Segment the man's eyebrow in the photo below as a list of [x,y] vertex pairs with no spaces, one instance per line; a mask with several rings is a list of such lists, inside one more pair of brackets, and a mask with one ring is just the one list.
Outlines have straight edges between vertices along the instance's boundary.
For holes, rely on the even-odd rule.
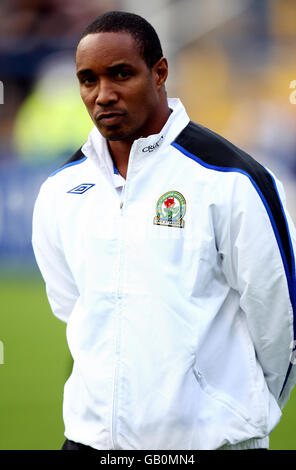
[[117,69],[126,68],[132,68],[132,65],[130,63],[120,62],[120,63],[112,65],[108,67],[107,68],[108,71],[117,70]]
[[[131,68],[133,67],[132,64],[124,62],[121,62],[110,66],[106,68],[108,72],[110,72],[118,70],[124,68]],[[81,69],[83,70],[79,70],[76,74],[78,78],[81,78],[83,76],[90,74],[94,74],[93,70],[91,69]]]
[[79,70],[76,74],[78,78],[79,78],[85,75],[89,74],[93,74],[93,71],[90,69],[81,69],[83,70]]

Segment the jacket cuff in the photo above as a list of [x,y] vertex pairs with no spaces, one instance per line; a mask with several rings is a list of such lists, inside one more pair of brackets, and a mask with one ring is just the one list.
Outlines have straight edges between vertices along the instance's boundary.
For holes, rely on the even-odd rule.
[[218,450],[238,450],[259,449],[268,449],[269,447],[269,438],[268,436],[264,438],[254,438],[241,442],[237,444],[230,445],[230,444],[225,445],[219,448]]

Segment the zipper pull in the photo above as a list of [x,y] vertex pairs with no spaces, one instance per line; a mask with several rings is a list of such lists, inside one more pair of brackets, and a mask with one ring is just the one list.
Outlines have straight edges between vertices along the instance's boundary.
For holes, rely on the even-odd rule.
[[124,203],[125,189],[125,185],[123,185],[121,192],[120,199],[121,197],[120,206],[120,210],[122,210]]

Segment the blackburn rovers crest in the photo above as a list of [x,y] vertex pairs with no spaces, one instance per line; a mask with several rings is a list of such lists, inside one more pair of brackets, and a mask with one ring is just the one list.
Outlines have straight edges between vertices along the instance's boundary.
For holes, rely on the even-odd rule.
[[154,217],[154,224],[158,225],[162,225],[183,228],[184,226],[184,217],[186,210],[186,202],[184,196],[180,193],[176,191],[169,191],[162,195],[159,199],[157,203],[156,210],[156,217]]

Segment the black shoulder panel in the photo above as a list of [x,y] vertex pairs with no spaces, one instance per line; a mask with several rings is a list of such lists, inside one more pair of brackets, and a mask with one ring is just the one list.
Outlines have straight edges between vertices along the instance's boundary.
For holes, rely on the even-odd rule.
[[281,252],[285,267],[288,272],[291,281],[294,275],[294,259],[290,237],[285,217],[280,199],[272,176],[264,167],[248,154],[224,138],[212,131],[200,125],[190,122],[179,135],[172,144],[176,148],[188,157],[196,161],[200,164],[210,169],[227,172],[231,171],[243,173],[248,176],[259,195],[267,211],[273,227]]
[[83,147],[80,147],[66,162],[62,164],[59,168],[49,175],[51,177],[55,175],[60,172],[66,168],[83,162],[87,157],[83,154],[81,148]]
[[64,166],[69,164],[80,160],[86,156],[82,153],[82,147],[80,147],[68,160],[61,165],[61,167],[65,167]]
[[258,162],[245,152],[237,147],[226,139],[212,131],[204,127],[193,122],[190,122],[174,141],[189,152],[197,156],[207,164],[212,166],[226,168],[237,168],[252,174],[259,173],[266,174],[267,178],[269,177],[269,173]]

